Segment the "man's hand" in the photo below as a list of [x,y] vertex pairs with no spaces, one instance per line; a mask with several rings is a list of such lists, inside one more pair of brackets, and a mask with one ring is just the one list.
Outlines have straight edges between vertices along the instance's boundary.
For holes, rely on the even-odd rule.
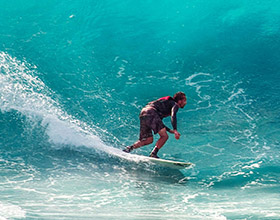
[[180,137],[180,133],[176,130],[170,130],[167,132],[174,134],[176,139],[178,140]]
[[176,139],[178,140],[180,137],[180,133],[176,130],[174,130],[174,134]]

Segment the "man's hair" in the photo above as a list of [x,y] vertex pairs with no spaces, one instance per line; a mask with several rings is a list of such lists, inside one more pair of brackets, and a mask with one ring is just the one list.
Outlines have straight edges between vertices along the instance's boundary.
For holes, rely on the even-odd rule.
[[181,92],[177,92],[173,97],[174,101],[177,102],[180,100],[185,99],[183,98],[187,98],[186,97],[185,93]]

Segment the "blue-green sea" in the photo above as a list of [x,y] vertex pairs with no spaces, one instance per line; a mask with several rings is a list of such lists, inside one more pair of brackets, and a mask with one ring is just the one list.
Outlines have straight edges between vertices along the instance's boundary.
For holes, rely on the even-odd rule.
[[[35,220],[75,220],[80,219],[109,220],[220,220],[238,219],[243,220],[280,220],[280,1],[276,0],[103,0],[0,0],[0,220],[20,219]],[[181,140],[176,140],[172,134],[158,155],[162,158],[195,163],[190,169],[176,170],[142,162],[135,157],[124,156],[121,150],[139,138],[139,112],[149,102],[182,90],[187,96],[187,105],[178,111],[177,118]],[[148,156],[155,143],[131,152],[135,154]],[[170,117],[163,122],[170,127]]]

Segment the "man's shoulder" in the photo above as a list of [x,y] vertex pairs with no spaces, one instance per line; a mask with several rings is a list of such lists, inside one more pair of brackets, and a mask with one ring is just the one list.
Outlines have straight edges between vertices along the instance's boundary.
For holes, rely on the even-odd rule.
[[174,101],[174,104],[172,108],[177,112],[179,108],[179,104],[178,106],[177,102]]

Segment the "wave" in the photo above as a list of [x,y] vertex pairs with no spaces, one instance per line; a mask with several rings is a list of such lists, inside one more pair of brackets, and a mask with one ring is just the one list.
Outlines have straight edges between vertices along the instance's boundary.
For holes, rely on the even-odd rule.
[[[66,147],[72,149],[80,151],[87,151],[86,148],[94,150],[98,152],[104,152],[112,156],[122,159],[133,161],[137,163],[146,160],[145,157],[132,154],[123,153],[120,149],[116,148],[105,143],[98,135],[102,132],[107,133],[96,126],[94,128],[86,123],[81,121],[66,113],[60,106],[53,96],[53,92],[39,78],[35,68],[23,62],[21,62],[7,54],[1,51],[0,56],[0,66],[1,70],[0,81],[1,81],[0,92],[1,96],[0,105],[1,112],[4,113],[11,111],[16,111],[25,117],[29,123],[36,123],[39,127],[43,128],[45,133],[48,137],[48,141],[53,147],[57,149]],[[32,126],[36,130],[38,127]]]
[[105,144],[97,134],[96,129],[66,113],[60,106],[58,102],[53,98],[54,94],[37,75],[36,68],[24,62],[21,62],[7,54],[1,51],[0,56],[0,66],[1,70],[0,81],[1,81],[0,90],[1,97],[0,102],[0,108],[2,113],[8,112],[13,110],[25,116],[28,121],[38,123],[45,128],[45,131],[49,138],[49,142],[53,144],[57,147],[66,145],[73,146],[84,146],[90,148],[94,148],[98,150],[114,153],[115,149]]

